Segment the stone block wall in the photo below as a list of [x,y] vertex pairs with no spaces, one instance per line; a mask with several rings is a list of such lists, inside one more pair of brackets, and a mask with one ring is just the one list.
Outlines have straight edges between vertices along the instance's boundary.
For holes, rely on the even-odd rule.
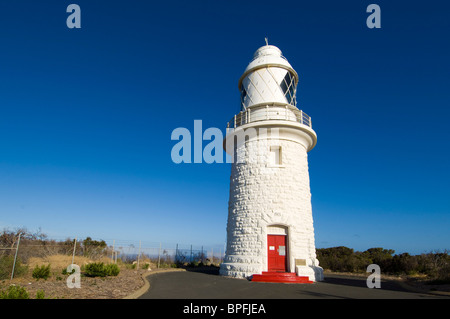
[[[220,271],[221,275],[244,278],[267,270],[267,237],[268,226],[276,225],[287,229],[288,272],[297,272],[295,259],[304,259],[309,267],[319,266],[315,253],[315,246],[307,152],[306,148],[302,143],[281,134],[276,138],[254,138],[237,147],[236,151],[246,160],[242,163],[233,163],[231,169],[227,232],[227,247],[226,256]],[[281,160],[278,164],[274,163],[270,153],[271,147],[280,148]]]

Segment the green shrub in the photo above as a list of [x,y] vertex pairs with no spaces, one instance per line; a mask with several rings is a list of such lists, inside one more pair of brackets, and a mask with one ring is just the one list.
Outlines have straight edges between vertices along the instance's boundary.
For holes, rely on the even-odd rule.
[[18,286],[11,285],[4,291],[0,291],[0,299],[29,299],[29,295],[25,288]]
[[[0,280],[7,279],[11,277],[12,270],[14,262],[14,256],[2,256],[4,257],[0,257]],[[28,269],[28,267],[21,264],[21,262],[20,258],[17,258],[15,267],[14,272],[14,277],[18,277],[26,273]]]
[[45,299],[45,292],[42,290],[38,290],[36,293],[36,299]]
[[69,273],[67,270],[67,268],[64,268],[61,273],[63,275],[70,275],[74,273],[75,273],[76,270],[75,269],[71,269],[73,270]]
[[101,261],[100,263],[92,263],[85,265],[84,269],[85,273],[86,276],[93,277],[105,277],[106,275],[106,273],[104,269],[104,265]]
[[117,264],[109,264],[104,266],[107,276],[117,276],[119,274],[120,270]]
[[50,264],[46,266],[44,265],[40,266],[40,267],[36,265],[36,266],[33,271],[32,276],[34,278],[38,280],[41,279],[48,279],[49,276],[50,278]]
[[115,264],[111,264],[105,265],[101,262],[99,263],[92,263],[88,264],[84,267],[85,275],[91,277],[101,277],[112,276],[116,276],[118,275],[120,271],[119,267]]

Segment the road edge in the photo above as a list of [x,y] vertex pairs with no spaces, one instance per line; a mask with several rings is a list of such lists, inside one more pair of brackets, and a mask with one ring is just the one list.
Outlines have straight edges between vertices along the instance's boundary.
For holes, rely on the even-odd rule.
[[182,272],[187,270],[180,268],[175,268],[169,269],[171,268],[167,269],[159,269],[142,274],[142,278],[144,282],[144,286],[143,286],[134,292],[127,296],[121,299],[136,299],[143,295],[146,291],[147,292],[150,287],[150,283],[147,279],[148,276],[155,274],[169,272]]

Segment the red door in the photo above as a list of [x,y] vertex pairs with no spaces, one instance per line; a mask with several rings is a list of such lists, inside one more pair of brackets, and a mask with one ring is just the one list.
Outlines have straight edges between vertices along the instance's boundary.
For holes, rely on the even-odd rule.
[[286,235],[268,235],[268,271],[279,272],[286,272],[287,270],[286,255],[287,251],[286,246]]

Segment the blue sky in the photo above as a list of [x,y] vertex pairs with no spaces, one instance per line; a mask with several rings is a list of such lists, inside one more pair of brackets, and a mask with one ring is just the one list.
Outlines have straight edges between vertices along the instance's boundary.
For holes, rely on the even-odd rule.
[[[257,48],[264,45],[264,37],[280,48],[300,77],[297,99],[302,110],[312,117],[313,127],[318,135],[318,145],[309,154],[309,161],[316,246],[320,248],[344,245],[359,250],[381,247],[414,254],[450,248],[450,128],[450,33],[449,6],[445,1],[320,1],[316,2],[212,1],[50,1],[4,0],[0,7],[0,227],[38,229],[55,238],[84,237],[221,246],[225,244],[230,164],[174,164],[171,159],[171,132],[180,126],[193,131],[194,119],[203,120],[203,128],[217,127],[225,131],[226,124],[239,110],[238,80]],[[81,6],[81,29],[68,29],[66,8],[71,2]],[[381,29],[368,29],[366,7],[375,2],[381,7]]]

